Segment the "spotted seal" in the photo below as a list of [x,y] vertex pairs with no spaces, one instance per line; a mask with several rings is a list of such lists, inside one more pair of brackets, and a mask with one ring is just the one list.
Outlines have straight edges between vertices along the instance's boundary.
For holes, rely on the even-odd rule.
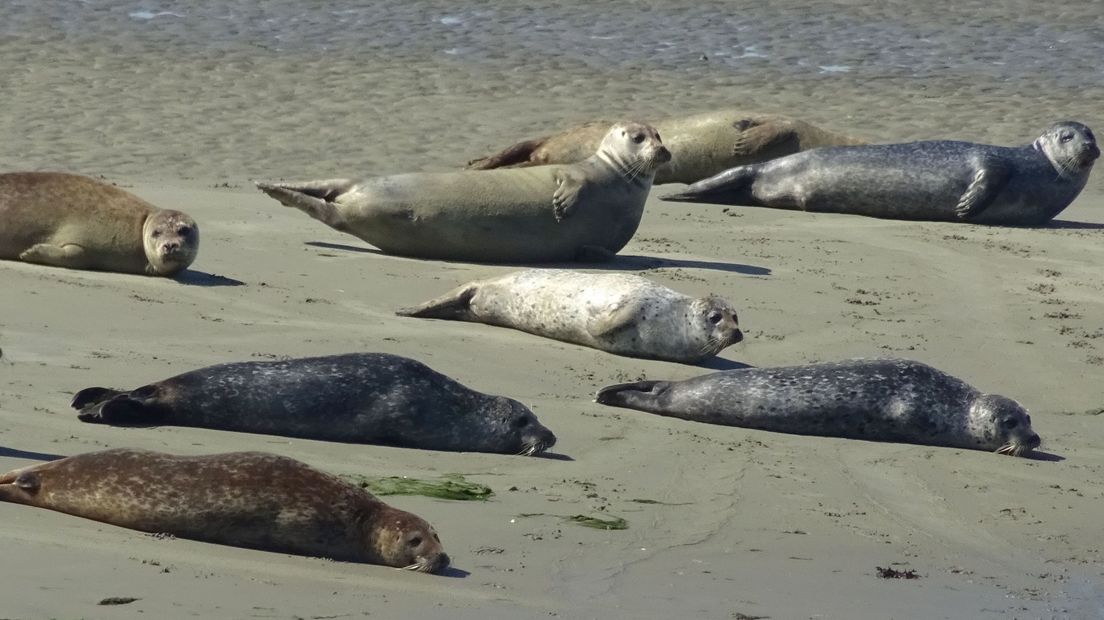
[[[654,184],[696,182],[735,166],[759,162],[822,146],[866,144],[863,139],[827,130],[796,118],[775,114],[766,114],[734,109],[724,109],[688,116],[668,118],[654,122],[654,126],[672,153],[671,160],[656,170]],[[522,167],[538,165],[565,164],[582,161],[592,154],[614,121],[598,120],[587,122],[559,133],[517,143],[493,155],[469,161],[469,168],[482,170],[513,166]]]
[[932,445],[991,451],[1020,456],[1039,446],[1041,438],[1032,430],[1030,417],[1023,407],[1007,397],[982,393],[964,382],[923,363],[907,360],[857,360],[775,368],[755,368],[718,372],[681,381],[644,381],[604,387],[595,396],[600,404],[637,409],[656,414],[707,423],[786,433]]
[[420,517],[387,505],[363,489],[290,458],[262,452],[243,452],[196,456],[180,456],[143,450],[115,449],[72,456],[12,471],[0,476],[0,500],[43,508],[132,529],[239,547],[389,566],[422,572],[441,572],[450,562],[433,527]]
[[581,163],[520,169],[407,174],[356,181],[330,180],[299,183],[257,183],[257,187],[286,206],[295,207],[338,230],[355,235],[389,254],[421,258],[494,262],[550,262],[608,260],[629,242],[639,224],[656,167],[671,158],[653,127],[635,123],[618,123],[607,133],[596,153]]
[[199,231],[193,219],[180,211],[160,209],[132,194],[116,187],[81,175],[52,172],[19,172],[0,175],[0,258],[60,267],[165,276],[171,276],[187,268],[195,260],[199,245]]
[[737,314],[730,303],[717,297],[693,298],[635,275],[606,273],[598,274],[564,270],[545,269],[520,271],[499,277],[471,282],[419,306],[398,311],[401,316],[463,320],[513,328],[538,335],[591,347],[620,355],[692,363],[712,357],[726,347],[742,340]]
[[512,399],[484,394],[470,389],[412,359],[381,353],[357,353],[279,361],[231,363],[205,367],[128,391],[94,387],[76,393],[71,404],[82,421],[118,425],[177,425],[343,442],[380,444],[422,449],[534,455],[551,447],[557,439],[527,407]]
[[954,141],[929,141],[887,145],[832,147],[799,153],[760,164],[738,167],[690,185],[684,192],[662,197],[662,200],[755,206],[860,215],[901,220],[931,220],[999,225],[1032,226],[1047,223],[1070,204],[1082,190],[1100,150],[1090,129],[1081,123],[1066,121],[1054,124],[1029,146],[1005,147]]

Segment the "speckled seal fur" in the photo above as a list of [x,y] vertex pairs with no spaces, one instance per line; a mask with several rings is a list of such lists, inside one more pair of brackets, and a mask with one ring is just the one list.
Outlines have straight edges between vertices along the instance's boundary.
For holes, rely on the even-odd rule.
[[755,206],[862,215],[901,220],[933,220],[982,224],[1031,226],[1047,223],[1070,204],[1082,190],[1100,150],[1089,127],[1068,120],[1051,125],[1033,144],[1020,147],[1004,147],[953,141],[931,141],[900,144],[822,148],[763,163],[735,168],[693,184],[682,193],[664,196],[662,200]]
[[165,276],[171,276],[188,267],[195,260],[199,245],[199,230],[191,217],[179,211],[160,209],[130,193],[106,183],[79,175],[48,172],[0,173],[0,258],[60,267]]
[[433,527],[419,517],[387,505],[364,490],[290,458],[259,452],[243,452],[198,456],[179,456],[142,450],[117,449],[77,455],[12,471],[0,476],[0,500],[44,508],[136,530],[234,546],[390,566],[423,572],[440,572],[450,562]]
[[693,298],[635,275],[605,273],[599,274],[561,270],[526,270],[495,278],[468,283],[437,299],[397,312],[402,316],[462,320],[506,327],[627,356],[693,363],[712,357],[726,347],[742,340],[737,314],[730,303],[717,297]]
[[476,392],[414,360],[384,353],[358,353],[280,361],[232,363],[212,366],[181,374],[128,392],[99,387],[87,388],[75,394],[72,404],[82,421],[126,426],[178,425],[333,441],[380,444],[446,451],[467,451],[533,455],[552,447],[557,439],[528,408],[513,399]]
[[[755,163],[822,146],[866,144],[862,139],[830,131],[792,117],[730,109],[724,109],[689,116],[669,118],[655,122],[654,126],[672,154],[671,161],[659,167],[655,176],[655,184],[696,182],[735,166]],[[574,163],[590,157],[614,121],[597,120],[588,122],[559,133],[517,143],[493,155],[468,162],[469,167],[475,169]]]
[[961,380],[914,360],[859,360],[775,368],[754,368],[720,372],[680,381],[646,381],[609,386],[600,390],[595,398],[599,403],[707,423],[787,433],[909,443],[992,451],[1019,456],[1039,446],[1040,438],[1032,429],[1029,413],[1015,401],[999,395],[983,394]]
[[342,179],[293,183],[257,183],[257,187],[286,206],[295,207],[338,230],[355,235],[390,254],[421,258],[491,262],[550,262],[610,260],[636,232],[657,167],[671,158],[652,127],[636,123],[618,123],[607,133],[596,153],[580,163],[519,169],[408,174],[355,181]]

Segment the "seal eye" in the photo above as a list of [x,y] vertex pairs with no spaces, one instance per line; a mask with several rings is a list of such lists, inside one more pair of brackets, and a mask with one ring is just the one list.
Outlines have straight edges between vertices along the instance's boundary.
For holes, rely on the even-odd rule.
[[159,238],[161,235],[161,231],[156,229],[151,233],[151,237],[155,238]]
[[1065,143],[1069,142],[1072,138],[1073,137],[1072,133],[1066,132],[1065,132],[1060,135],[1060,142]]
[[637,133],[632,137],[632,141],[635,143],[639,144],[643,142],[645,137],[642,133]]
[[413,536],[408,542],[409,547],[415,547],[420,546],[423,540],[421,536]]
[[1002,423],[1003,427],[1010,430],[1015,428],[1018,426],[1019,422],[1017,419],[1013,418]]
[[529,422],[528,418],[522,417],[515,421],[515,426],[518,428],[523,428],[528,426]]
[[713,311],[715,312],[710,313],[707,318],[709,322],[715,325],[719,323],[722,320],[723,316],[720,312]]

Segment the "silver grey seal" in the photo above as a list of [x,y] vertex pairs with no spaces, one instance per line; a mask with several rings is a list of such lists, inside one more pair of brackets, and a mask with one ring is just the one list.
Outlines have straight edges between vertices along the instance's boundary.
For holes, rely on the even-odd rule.
[[398,311],[399,316],[461,320],[508,327],[538,335],[591,347],[615,354],[688,363],[695,363],[714,356],[726,347],[744,339],[732,304],[718,297],[693,298],[652,282],[640,276],[628,274],[600,274],[554,269],[535,269],[516,272],[499,277],[471,282],[419,306]]
[[595,396],[598,403],[700,422],[795,434],[896,442],[992,451],[1019,457],[1039,446],[1041,438],[1032,430],[1030,416],[1022,406],[1003,395],[983,394],[963,381],[917,361],[888,359],[884,360],[859,360],[775,368],[753,368],[720,372],[680,381],[644,381],[604,387]]
[[1100,150],[1090,129],[1079,122],[1056,122],[1029,146],[1003,147],[956,141],[928,141],[886,145],[828,147],[799,153],[763,163],[734,168],[689,186],[684,192],[666,196],[661,200],[770,207],[774,208],[863,215],[890,219],[947,221],[997,225],[1032,226],[1047,223],[1070,204],[1082,190]]

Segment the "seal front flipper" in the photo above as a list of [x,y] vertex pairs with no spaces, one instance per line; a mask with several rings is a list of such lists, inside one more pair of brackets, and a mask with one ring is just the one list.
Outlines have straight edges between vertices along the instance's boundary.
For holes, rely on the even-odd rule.
[[33,246],[20,254],[20,260],[32,263],[71,268],[83,268],[87,263],[87,254],[84,247],[76,244],[70,244],[56,245],[41,243]]
[[[749,156],[759,153],[766,148],[780,146],[789,141],[796,141],[794,128],[792,123],[775,120],[768,123],[763,123],[750,119],[743,119],[732,124],[739,132],[734,141],[731,153],[734,156]],[[793,151],[799,150],[794,147]]]
[[473,284],[457,289],[443,296],[413,307],[405,308],[396,311],[396,315],[409,317],[460,320],[468,320],[472,318],[470,304],[477,291],[477,287]]
[[468,161],[467,169],[482,170],[513,166],[526,167],[536,163],[531,160],[532,154],[548,140],[547,136],[517,143],[493,155]]
[[697,182],[687,187],[685,191],[660,197],[664,201],[707,203],[733,205],[754,205],[759,204],[752,195],[752,185],[756,176],[756,165],[733,168],[709,178]]
[[623,298],[615,304],[602,308],[592,308],[586,327],[588,334],[597,339],[607,340],[616,336],[617,332],[633,325],[638,311],[638,304],[632,304],[628,298]]
[[1011,174],[1011,170],[1006,163],[993,159],[982,159],[978,164],[973,178],[954,209],[956,215],[962,220],[966,220],[977,215],[990,205],[995,199],[1007,182]]
[[586,182],[585,177],[574,170],[567,168],[562,168],[554,173],[554,178],[557,186],[552,199],[554,216],[557,221],[562,221],[573,213],[579,202],[580,194]]
[[345,221],[334,204],[337,198],[351,189],[357,183],[347,179],[331,179],[326,180],[284,184],[271,183],[258,181],[254,183],[259,189],[285,206],[297,208],[314,218],[338,230],[343,230]]

